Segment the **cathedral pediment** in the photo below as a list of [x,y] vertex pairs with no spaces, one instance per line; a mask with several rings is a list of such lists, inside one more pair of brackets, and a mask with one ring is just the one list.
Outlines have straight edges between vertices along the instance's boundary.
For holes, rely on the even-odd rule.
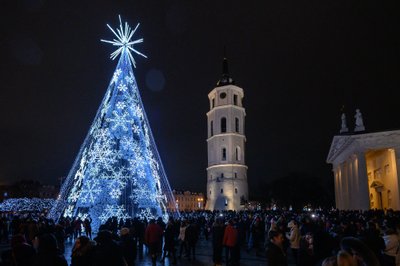
[[327,162],[332,164],[337,160],[339,156],[345,157],[353,153],[358,152],[366,152],[370,150],[380,149],[395,148],[400,148],[400,130],[394,130],[392,131],[386,131],[370,133],[350,135],[339,135],[334,137],[327,158]]
[[351,136],[345,135],[347,136],[335,136],[331,145],[327,160],[328,163],[333,163],[333,162],[336,158],[339,155],[344,151],[346,150],[348,146],[352,144],[353,142],[352,136]]

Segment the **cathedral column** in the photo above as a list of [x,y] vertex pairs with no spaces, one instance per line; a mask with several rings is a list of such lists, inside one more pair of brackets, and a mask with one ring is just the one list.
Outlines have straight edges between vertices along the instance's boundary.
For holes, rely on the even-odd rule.
[[334,177],[334,182],[335,196],[335,200],[336,208],[339,209],[340,203],[339,204],[340,199],[339,182],[339,178],[340,172],[338,167],[336,167],[333,169]]
[[339,209],[342,210],[343,210],[345,206],[344,203],[344,193],[343,178],[343,174],[342,165],[341,163],[338,167],[339,173],[338,180],[339,204]]
[[349,201],[348,208],[352,210],[355,209],[356,209],[356,204],[355,199],[356,197],[354,188],[355,188],[353,172],[354,166],[354,161],[352,156],[351,155],[348,159],[347,175],[348,189],[348,197]]
[[393,209],[398,210],[400,210],[400,200],[399,196],[400,190],[400,168],[399,170],[400,162],[400,147],[396,147],[395,149],[389,149],[391,150],[391,154],[393,165],[392,169],[394,178],[397,178],[397,185],[395,189],[397,189],[397,191],[392,191],[391,195],[392,199],[392,203]]
[[353,185],[352,192],[354,196],[353,199],[353,209],[359,209],[360,203],[360,199],[358,196],[360,193],[359,181],[358,170],[357,166],[358,166],[357,162],[357,158],[356,154],[351,156],[352,160],[352,173]]
[[357,176],[359,191],[357,196],[359,200],[358,204],[357,209],[364,210],[369,210],[370,208],[369,190],[368,185],[368,181],[367,168],[365,156],[364,152],[359,152],[356,154],[357,158]]
[[349,204],[348,185],[347,166],[346,168],[347,161],[344,162],[340,164],[341,178],[341,184],[340,188],[342,197],[341,203],[341,208],[342,210],[346,210],[349,209]]

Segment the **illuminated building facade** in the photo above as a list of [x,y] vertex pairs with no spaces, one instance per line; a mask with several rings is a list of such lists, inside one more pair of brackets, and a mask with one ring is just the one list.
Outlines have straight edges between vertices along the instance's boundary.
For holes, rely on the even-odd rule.
[[400,163],[400,130],[379,132],[338,135],[334,137],[331,146],[327,160],[332,166],[334,177],[336,208],[343,210],[357,210],[380,209],[387,209],[400,210],[399,186],[400,174],[397,168]]
[[175,199],[175,206],[172,206],[170,202],[168,208],[173,211],[175,207],[180,211],[189,211],[204,210],[205,206],[205,200],[204,195],[205,194],[201,193],[186,191],[179,191],[173,190],[173,194]]
[[223,74],[217,85],[208,95],[211,110],[207,113],[208,133],[207,143],[208,151],[207,184],[207,200],[206,209],[211,210],[242,210],[248,198],[247,167],[245,164],[245,109],[242,104],[242,101],[244,96],[243,89],[235,85],[228,73],[227,61],[225,57],[223,64]]

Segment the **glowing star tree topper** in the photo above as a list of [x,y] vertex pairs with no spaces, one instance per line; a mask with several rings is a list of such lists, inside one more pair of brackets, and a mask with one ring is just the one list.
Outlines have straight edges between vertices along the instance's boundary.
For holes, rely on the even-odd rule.
[[127,22],[125,22],[125,27],[122,26],[121,18],[119,15],[120,26],[119,30],[117,27],[116,33],[108,23],[107,26],[113,33],[117,38],[112,41],[108,40],[100,40],[103,42],[110,43],[119,48],[111,54],[110,58],[114,60],[119,55],[125,52],[128,54],[131,61],[136,69],[136,63],[133,57],[131,51],[146,58],[148,57],[135,49],[133,47],[134,44],[141,43],[143,42],[143,38],[138,39],[133,41],[131,39],[136,31],[140,24],[137,24],[134,30],[131,29]]
[[[119,62],[91,127],[71,169],[62,187],[57,201],[48,216],[56,220],[62,217],[78,217],[82,219],[89,218],[93,220],[93,228],[97,229],[99,225],[112,217],[124,220],[135,217],[148,218],[155,218],[162,217],[165,221],[169,215],[179,216],[174,198],[157,149],[142,102],[132,67],[135,63],[132,52],[147,57],[132,47],[137,43],[141,43],[144,39],[131,40],[139,24],[132,30],[126,22],[124,28],[120,17],[120,27],[114,30],[107,25],[116,37],[113,41],[101,40],[118,47],[111,55],[112,60],[119,56]],[[168,209],[168,205],[174,208]]]

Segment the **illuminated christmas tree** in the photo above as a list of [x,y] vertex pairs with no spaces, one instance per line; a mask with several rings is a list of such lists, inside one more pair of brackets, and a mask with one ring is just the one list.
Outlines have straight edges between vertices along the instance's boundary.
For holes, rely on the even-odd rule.
[[[133,31],[126,22],[124,27],[120,18],[120,27],[114,31],[111,27],[107,25],[116,37],[113,41],[101,40],[115,45],[118,49],[111,54],[111,58],[114,59],[120,56],[119,61],[103,100],[99,108],[93,123],[74,163],[62,187],[58,199],[48,216],[56,220],[60,217],[79,217],[83,219],[89,216],[93,221],[93,227],[96,228],[110,217],[115,217],[124,219],[136,217],[156,218],[162,216],[164,220],[168,217],[167,208],[169,201],[173,207],[175,201],[158,153],[139,92],[132,68],[135,63],[132,53],[147,57],[133,48],[135,44],[143,42],[143,39],[131,40],[139,25],[139,23]],[[172,215],[179,215],[175,207]]]

